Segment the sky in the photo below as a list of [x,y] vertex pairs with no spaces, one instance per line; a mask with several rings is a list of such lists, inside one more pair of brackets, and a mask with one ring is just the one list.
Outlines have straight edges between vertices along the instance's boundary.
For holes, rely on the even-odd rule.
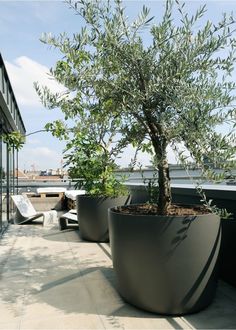
[[[37,81],[42,85],[47,85],[53,91],[57,91],[62,88],[56,82],[49,78],[49,69],[55,65],[56,61],[61,59],[61,54],[55,49],[41,43],[39,39],[43,33],[50,33],[56,36],[65,31],[69,36],[79,31],[84,24],[81,19],[65,2],[56,0],[50,1],[4,1],[0,0],[0,51],[3,57],[14,92],[27,132],[30,133],[43,129],[45,124],[52,121],[63,117],[59,110],[48,110],[43,107],[33,87],[33,82]],[[23,170],[31,170],[34,168],[37,170],[55,169],[60,168],[63,164],[63,151],[65,144],[57,139],[52,137],[50,133],[43,132],[35,134],[29,136],[24,147],[19,154],[19,168]],[[220,20],[222,13],[236,11],[236,0],[232,1],[209,1],[190,1],[186,0],[186,7],[189,13],[194,12],[201,5],[206,3],[208,11],[204,18],[214,21]],[[157,21],[161,19],[164,6],[164,1],[159,0],[145,1],[124,1],[127,16],[131,18],[136,16],[144,4],[151,9],[150,15],[155,17]],[[117,163],[122,166],[127,166],[130,161],[130,156],[133,152],[131,147],[126,150]],[[149,156],[145,154],[141,154],[138,161],[145,166],[149,164]],[[176,159],[171,151],[168,152],[168,158],[170,163],[176,163]]]

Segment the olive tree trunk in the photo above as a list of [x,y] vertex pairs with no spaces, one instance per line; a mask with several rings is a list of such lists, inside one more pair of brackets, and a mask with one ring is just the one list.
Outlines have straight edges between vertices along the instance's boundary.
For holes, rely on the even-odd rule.
[[159,192],[158,203],[159,211],[161,215],[166,215],[169,207],[171,203],[171,189],[170,185],[169,168],[168,162],[166,158],[162,159],[158,166],[158,174]]
[[152,140],[155,152],[156,158],[158,162],[157,169],[158,167],[158,177],[159,195],[157,203],[158,204],[159,212],[160,215],[167,215],[168,211],[169,206],[170,208],[171,202],[171,189],[170,184],[169,167],[167,157],[167,144],[165,139],[155,136],[157,137],[152,138]]

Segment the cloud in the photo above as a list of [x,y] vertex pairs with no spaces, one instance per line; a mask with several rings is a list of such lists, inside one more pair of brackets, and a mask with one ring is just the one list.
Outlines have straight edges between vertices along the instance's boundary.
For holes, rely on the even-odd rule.
[[33,164],[36,170],[39,170],[47,169],[54,168],[52,169],[60,168],[62,156],[60,152],[47,147],[30,147],[29,145],[25,145],[19,154],[19,168],[21,169],[25,169],[29,170]]
[[176,156],[175,155],[171,147],[169,145],[167,148],[167,153],[168,163],[171,164],[176,164],[177,162]]
[[57,156],[57,153],[51,149],[47,147],[40,147],[36,148],[32,150],[32,154],[35,156],[39,156],[39,155],[43,157],[48,157],[52,159],[53,159],[56,154]]
[[[119,159],[117,159],[116,163],[121,166],[123,167],[127,167],[130,163],[131,160],[134,156],[135,152],[135,148],[134,148],[130,145],[125,148],[123,153]],[[144,167],[151,165],[151,157],[148,153],[140,152],[139,153],[137,159],[137,164],[141,164],[143,168]],[[167,150],[167,154],[168,162],[171,164],[176,164],[176,158],[174,153],[172,149],[168,146]]]
[[38,96],[34,89],[33,84],[36,80],[40,85],[45,85],[50,88],[52,92],[63,92],[63,86],[59,84],[49,76],[49,68],[33,60],[26,56],[20,56],[12,63],[6,61],[5,63],[9,76],[17,101],[20,106],[33,106],[37,107],[41,106],[41,104]]
[[40,144],[40,140],[39,139],[29,138],[27,136],[27,143],[31,145]]

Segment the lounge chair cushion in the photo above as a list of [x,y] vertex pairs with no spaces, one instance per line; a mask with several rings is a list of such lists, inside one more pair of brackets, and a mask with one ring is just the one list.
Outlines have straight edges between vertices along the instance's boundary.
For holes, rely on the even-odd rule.
[[56,225],[58,224],[57,211],[55,210],[50,210],[52,211],[47,211],[43,212],[44,219],[43,222],[43,226],[47,227]]

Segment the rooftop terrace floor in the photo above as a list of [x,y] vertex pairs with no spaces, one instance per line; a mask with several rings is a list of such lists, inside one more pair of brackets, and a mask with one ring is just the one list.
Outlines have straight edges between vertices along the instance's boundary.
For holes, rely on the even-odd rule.
[[69,229],[61,232],[56,228],[45,228],[39,224],[21,225],[11,225],[0,241],[0,329],[136,329],[236,329],[236,289],[220,281],[214,302],[205,311],[183,317],[166,317],[141,311],[123,301],[117,292],[115,275],[113,271],[109,244],[103,243],[98,244],[86,242],[80,239],[78,230]]

